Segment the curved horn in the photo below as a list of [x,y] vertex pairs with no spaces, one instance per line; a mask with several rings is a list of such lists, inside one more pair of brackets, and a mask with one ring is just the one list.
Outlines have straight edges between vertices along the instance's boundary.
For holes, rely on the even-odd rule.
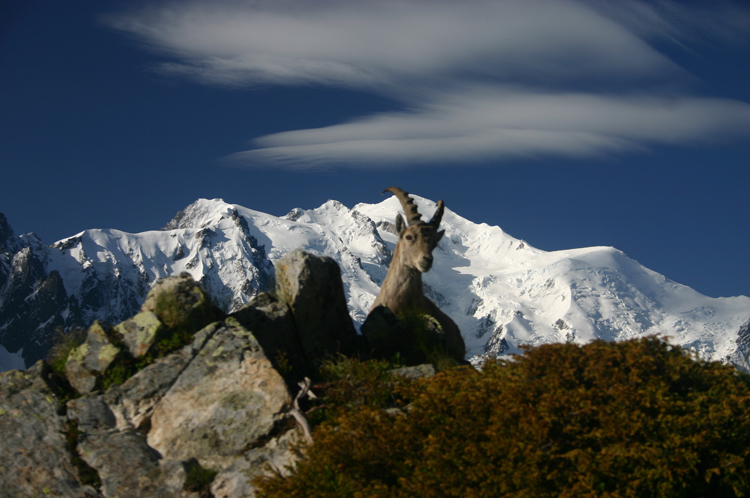
[[435,230],[437,230],[442,219],[443,214],[444,210],[444,202],[440,199],[437,204],[437,208],[434,214],[429,223]]
[[408,226],[418,225],[423,223],[420,213],[418,211],[413,199],[409,195],[408,193],[397,187],[388,187],[383,192],[389,191],[398,197],[406,214],[408,222]]

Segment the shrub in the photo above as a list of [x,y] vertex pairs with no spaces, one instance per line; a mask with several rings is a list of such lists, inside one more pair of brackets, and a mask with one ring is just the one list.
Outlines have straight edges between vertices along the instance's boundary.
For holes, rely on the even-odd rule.
[[367,408],[376,410],[400,406],[401,399],[396,392],[397,386],[410,382],[402,378],[391,375],[390,370],[401,365],[384,360],[361,361],[357,359],[340,355],[324,361],[319,371],[324,382],[316,385],[314,391],[319,396],[310,420],[311,424],[316,425],[328,420],[334,420],[343,413]]
[[259,483],[263,497],[341,496],[584,497],[702,497],[747,496],[750,492],[750,386],[747,376],[721,363],[700,361],[686,351],[653,337],[620,343],[594,342],[581,347],[573,344],[544,345],[510,361],[486,364],[481,372],[465,367],[443,371],[435,377],[396,387],[397,394],[412,401],[408,410],[394,415],[369,407],[346,411],[317,427],[306,457],[287,479],[279,475]]

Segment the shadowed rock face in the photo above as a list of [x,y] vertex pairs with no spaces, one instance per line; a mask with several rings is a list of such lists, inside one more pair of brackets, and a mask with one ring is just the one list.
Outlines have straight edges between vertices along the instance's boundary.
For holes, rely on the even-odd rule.
[[287,303],[291,310],[307,359],[314,364],[335,353],[353,354],[363,348],[348,312],[339,265],[332,259],[315,255],[299,250],[288,252],[276,262],[276,291],[280,298]]
[[265,292],[260,294],[232,315],[242,326],[251,331],[260,343],[268,358],[278,367],[281,361],[282,371],[284,367],[290,368],[299,375],[313,376],[313,368],[306,355],[289,306],[275,295]]

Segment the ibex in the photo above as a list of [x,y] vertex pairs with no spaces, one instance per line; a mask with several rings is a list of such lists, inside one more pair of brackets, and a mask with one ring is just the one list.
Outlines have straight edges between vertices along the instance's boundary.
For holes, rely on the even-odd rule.
[[444,204],[441,199],[437,204],[437,209],[429,223],[425,223],[408,193],[397,187],[389,187],[382,192],[389,191],[398,197],[408,219],[408,228],[400,213],[396,218],[396,227],[399,238],[388,273],[371,310],[380,305],[384,305],[397,315],[401,312],[420,312],[434,317],[440,324],[445,334],[450,350],[457,359],[463,360],[465,352],[465,345],[459,329],[455,322],[439,309],[436,304],[424,295],[423,289],[422,274],[430,270],[433,263],[432,252],[444,234],[444,230],[438,230],[444,211]]

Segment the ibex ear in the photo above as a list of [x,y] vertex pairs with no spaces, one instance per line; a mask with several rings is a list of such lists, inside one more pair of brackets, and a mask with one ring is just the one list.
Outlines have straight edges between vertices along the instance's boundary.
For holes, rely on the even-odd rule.
[[396,218],[396,227],[399,238],[400,238],[406,228],[405,223],[403,218],[399,213]]
[[445,230],[441,230],[437,232],[434,243],[436,246],[443,237],[445,233]]

